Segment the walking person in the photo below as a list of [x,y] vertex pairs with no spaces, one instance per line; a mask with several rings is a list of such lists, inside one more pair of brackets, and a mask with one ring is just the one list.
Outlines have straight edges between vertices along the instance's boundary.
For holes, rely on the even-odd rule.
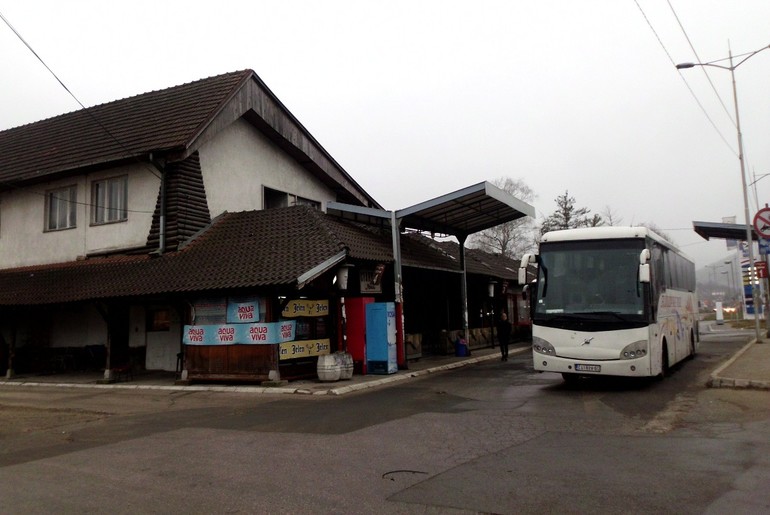
[[507,361],[508,359],[509,345],[512,328],[507,316],[507,313],[503,311],[500,316],[497,326],[498,338],[501,354],[501,361]]

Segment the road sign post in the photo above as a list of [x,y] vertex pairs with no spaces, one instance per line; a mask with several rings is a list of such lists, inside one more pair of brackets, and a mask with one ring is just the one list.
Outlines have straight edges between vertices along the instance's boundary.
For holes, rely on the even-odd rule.
[[[770,279],[768,279],[768,254],[766,250],[764,257],[764,261],[756,263],[756,265],[761,265],[761,267],[757,267],[757,277],[763,279],[764,293],[761,300],[764,309],[767,332],[766,334],[770,335],[770,317],[768,314],[768,308],[770,308]],[[754,218],[753,222],[754,228],[760,240],[759,248],[761,255],[762,241],[770,239],[770,207],[766,204],[764,208],[759,209]],[[758,299],[754,299],[756,307]]]
[[770,207],[766,206],[757,212],[754,218],[753,224],[758,236],[766,239],[770,239]]

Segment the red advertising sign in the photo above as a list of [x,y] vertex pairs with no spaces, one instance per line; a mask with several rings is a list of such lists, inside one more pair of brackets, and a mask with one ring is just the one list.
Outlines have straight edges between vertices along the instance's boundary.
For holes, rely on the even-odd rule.
[[767,263],[763,261],[755,261],[755,267],[757,278],[763,279],[768,277],[768,272]]

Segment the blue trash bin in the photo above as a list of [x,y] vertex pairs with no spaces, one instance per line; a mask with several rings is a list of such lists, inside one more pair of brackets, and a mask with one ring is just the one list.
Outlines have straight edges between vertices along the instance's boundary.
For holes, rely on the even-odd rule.
[[468,348],[466,340],[462,338],[458,338],[455,343],[455,353],[457,357],[464,357],[469,355]]

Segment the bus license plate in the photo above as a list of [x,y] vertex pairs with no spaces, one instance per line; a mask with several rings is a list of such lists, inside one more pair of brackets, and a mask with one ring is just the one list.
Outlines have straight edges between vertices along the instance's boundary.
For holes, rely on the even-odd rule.
[[583,364],[575,364],[575,370],[579,372],[601,372],[601,366],[599,365]]

